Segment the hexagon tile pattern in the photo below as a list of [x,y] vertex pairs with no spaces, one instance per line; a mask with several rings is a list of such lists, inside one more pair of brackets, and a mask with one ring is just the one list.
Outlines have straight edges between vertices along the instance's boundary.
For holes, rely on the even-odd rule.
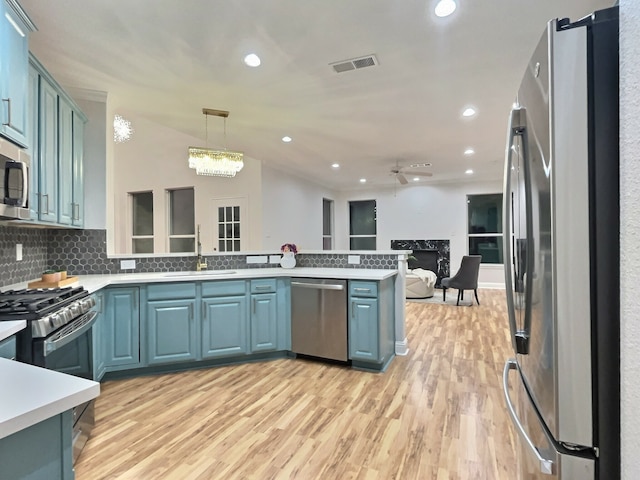
[[[106,251],[106,230],[42,229],[7,226],[0,226],[0,267],[5,274],[0,280],[1,286],[37,279],[45,269],[66,269],[70,275],[77,275],[180,271],[196,270],[196,258],[192,255],[184,256],[135,258],[136,270],[120,270],[120,258],[108,258]],[[359,265],[348,264],[348,254],[329,254],[298,254],[296,258],[298,266],[316,268],[347,268],[392,269],[397,268],[397,259],[395,255],[372,254],[359,254],[361,261]],[[246,255],[229,254],[205,257],[209,269],[218,269],[274,268],[274,264],[246,264]],[[22,244],[23,261],[16,261],[16,244]]]

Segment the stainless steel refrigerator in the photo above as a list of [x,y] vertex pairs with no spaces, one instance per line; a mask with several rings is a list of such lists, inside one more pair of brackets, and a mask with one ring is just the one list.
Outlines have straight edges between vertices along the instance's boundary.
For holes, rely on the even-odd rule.
[[522,480],[557,478],[564,480],[614,480],[620,477],[619,338],[619,220],[618,9],[617,5],[573,22],[566,18],[550,21],[528,65],[510,115],[504,178],[504,236],[506,293],[514,357],[506,362],[503,374],[505,400],[519,438],[518,465]]

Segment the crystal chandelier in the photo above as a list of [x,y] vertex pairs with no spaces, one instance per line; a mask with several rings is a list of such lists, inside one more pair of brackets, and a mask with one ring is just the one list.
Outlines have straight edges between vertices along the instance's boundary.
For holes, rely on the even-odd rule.
[[113,125],[114,137],[114,141],[117,143],[121,143],[129,140],[133,132],[133,129],[131,125],[131,122],[116,114],[114,117]]
[[188,147],[189,159],[189,168],[195,169],[198,175],[229,177],[233,177],[244,167],[243,156],[243,152],[226,151],[226,119],[229,115],[228,111],[217,110],[204,108],[202,111],[205,116],[205,131],[208,138],[208,130],[207,119],[209,115],[224,117],[224,150],[217,150],[204,147]]

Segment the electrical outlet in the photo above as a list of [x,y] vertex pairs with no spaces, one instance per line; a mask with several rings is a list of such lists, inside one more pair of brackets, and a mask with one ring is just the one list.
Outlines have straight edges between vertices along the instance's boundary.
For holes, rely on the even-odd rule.
[[16,261],[22,261],[23,259],[23,245],[21,244],[16,244]]
[[123,270],[134,270],[136,267],[136,261],[132,259],[133,260],[121,260],[120,263],[120,269]]
[[360,255],[348,255],[348,264],[353,264],[355,265],[360,264]]

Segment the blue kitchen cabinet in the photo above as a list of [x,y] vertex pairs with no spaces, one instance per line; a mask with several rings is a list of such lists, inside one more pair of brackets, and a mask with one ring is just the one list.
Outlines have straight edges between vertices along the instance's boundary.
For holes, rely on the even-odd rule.
[[8,436],[0,439],[0,479],[15,480],[19,479],[38,480],[71,480],[75,478],[72,456],[73,449],[72,442],[72,435],[73,422],[72,411],[68,410]]
[[78,227],[84,227],[84,129],[86,118],[77,111],[73,111],[73,142],[72,157],[73,161],[72,174],[72,225]]
[[84,157],[84,125],[87,119],[77,106],[33,55],[29,55],[28,77],[29,102],[29,134],[31,162],[30,179],[31,185],[30,202],[31,218],[36,222],[76,227],[83,227],[84,209],[83,167]]
[[247,282],[243,280],[232,280],[230,281],[214,281],[202,282],[201,287],[202,302],[201,325],[201,337],[202,359],[237,356],[245,355],[249,352],[247,306]]
[[177,283],[161,283],[149,285],[146,289],[146,315],[145,324],[147,328],[147,363],[151,365],[180,362],[197,359],[196,292],[196,284],[191,282],[181,282]]
[[378,300],[374,298],[351,298],[351,312],[349,325],[350,357],[353,360],[377,361],[379,355],[378,342],[379,335],[378,330]]
[[38,118],[39,106],[40,75],[33,65],[29,62],[28,83],[29,94],[28,96],[29,106],[28,123],[28,135],[29,153],[31,160],[29,175],[29,200],[30,216],[32,220],[38,220],[39,216],[39,203],[40,193],[39,180],[40,176],[39,161],[39,140],[38,136],[39,128],[39,116]]
[[120,370],[140,366],[140,325],[139,292],[138,287],[119,287],[117,288],[110,288],[105,291],[104,333],[105,337],[105,365],[107,371]]
[[0,341],[0,358],[15,359],[16,357],[16,336],[12,336],[7,338]]
[[247,322],[247,301],[244,293],[242,295],[202,298],[202,330],[201,337],[203,358],[212,358],[244,355],[248,353]]
[[92,328],[93,378],[94,381],[100,381],[106,372],[106,363],[105,359],[106,347],[105,324],[104,302],[105,298],[104,292],[97,292],[94,296],[96,300],[96,305],[94,308],[97,314],[96,319]]
[[352,361],[353,365],[378,370],[384,370],[394,355],[395,341],[394,318],[394,290],[393,279],[388,279],[379,282],[371,281],[349,281],[349,357]]
[[0,133],[14,142],[24,147],[29,147],[28,124],[28,34],[36,29],[31,21],[15,0],[0,0],[0,95],[2,103],[0,110]]
[[197,356],[196,346],[195,299],[176,299],[178,300],[149,301],[147,305],[147,317],[148,339],[147,347],[148,359],[148,364],[156,364],[171,363],[189,360],[195,360]]
[[58,177],[59,181],[58,190],[58,223],[66,225],[70,225],[74,216],[73,187],[73,111],[71,105],[63,98],[59,98],[58,103]]
[[277,306],[276,279],[255,279],[250,281],[251,295],[251,309],[250,320],[251,330],[250,334],[251,348],[251,352],[256,352],[273,351],[277,349],[278,341],[278,326],[277,317],[278,311]]
[[39,159],[32,158],[32,162],[38,161],[39,180],[38,220],[57,224],[58,218],[58,212],[57,208],[58,202],[58,94],[55,88],[45,77],[41,76],[40,81],[39,104],[38,111]]

